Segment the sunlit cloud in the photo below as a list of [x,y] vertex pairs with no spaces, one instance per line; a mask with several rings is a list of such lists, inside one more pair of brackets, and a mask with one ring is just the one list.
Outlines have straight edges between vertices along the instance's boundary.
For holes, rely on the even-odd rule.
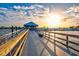
[[79,18],[79,6],[76,6],[74,5],[70,7],[66,10],[65,11],[64,13],[69,14],[69,16]]
[[[34,5],[28,6],[23,6],[17,5],[19,6],[13,5],[15,6],[11,7],[13,9],[1,8],[0,9],[0,22],[1,20],[0,25],[2,21],[3,22],[6,22],[8,26],[9,25],[11,24],[12,25],[17,25],[22,24],[22,25],[27,22],[30,21],[34,20],[32,21],[34,21],[41,17],[45,16],[47,12],[48,14],[49,11],[47,7],[46,9],[43,5],[35,4]],[[10,23],[11,21],[12,23],[13,24]],[[15,10],[14,11],[14,9],[15,9]],[[28,15],[29,15],[29,16],[28,17]],[[5,17],[4,18],[4,16],[5,16]]]
[[[19,5],[15,4],[13,5],[9,7],[0,7],[0,27],[2,24],[3,26],[5,22],[6,25],[4,26],[8,26],[11,25],[9,26],[13,25],[17,26],[21,26],[25,23],[31,21],[37,22],[37,23],[41,25],[42,23],[45,27],[45,23],[47,26],[47,21],[46,23],[47,17],[49,22],[50,18],[51,16],[52,18],[52,14],[50,17],[51,12],[54,16],[55,14],[61,16],[61,21],[63,21],[59,24],[63,23],[62,24],[66,23],[65,24],[69,23],[68,24],[71,22],[73,22],[73,19],[76,24],[76,22],[75,21],[76,21],[78,22],[79,16],[79,6],[76,6],[72,4],[73,5],[67,6],[64,7],[64,3],[63,5],[59,4],[31,4],[28,6],[25,4],[22,5],[18,4]],[[52,24],[54,20],[51,20],[51,26]],[[65,5],[67,5],[66,3]]]

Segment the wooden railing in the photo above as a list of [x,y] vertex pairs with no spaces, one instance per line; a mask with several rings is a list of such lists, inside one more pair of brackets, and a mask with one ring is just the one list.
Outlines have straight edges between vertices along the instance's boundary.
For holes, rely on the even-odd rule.
[[10,56],[17,56],[21,55],[25,42],[27,38],[28,32],[30,30],[25,30],[23,31],[14,38],[10,39],[9,41],[4,44],[0,46],[0,55],[3,56],[7,56],[5,55]]
[[11,39],[12,38],[16,37],[22,30],[18,30],[16,31],[5,34],[1,36],[0,37],[0,45],[4,44],[5,43]]
[[[56,51],[58,50],[56,48],[58,46],[62,47],[61,50],[63,50],[64,49],[66,53],[70,54],[70,55],[79,55],[79,42],[74,42],[75,41],[75,39],[78,39],[79,40],[79,35],[74,35],[74,33],[73,34],[64,34],[64,33],[59,33],[54,31],[42,31],[43,34],[43,33],[46,40],[48,40],[50,43],[54,44],[54,51],[56,55]],[[74,41],[72,41],[70,40],[70,37],[74,38]],[[57,37],[57,35],[61,35],[61,37]],[[71,46],[70,44],[73,44],[74,46]],[[56,44],[58,43],[61,44],[61,45]],[[63,35],[65,38],[62,38]],[[63,47],[61,46],[62,45],[65,46]],[[52,39],[53,41],[51,41]],[[60,42],[59,40],[61,40]],[[78,47],[77,49],[76,47]],[[63,41],[65,41],[63,42]],[[66,42],[64,43],[64,42]],[[64,48],[64,47],[66,47]],[[53,35],[52,34],[53,34]],[[63,49],[62,49],[63,48]],[[71,51],[72,50],[72,51]]]

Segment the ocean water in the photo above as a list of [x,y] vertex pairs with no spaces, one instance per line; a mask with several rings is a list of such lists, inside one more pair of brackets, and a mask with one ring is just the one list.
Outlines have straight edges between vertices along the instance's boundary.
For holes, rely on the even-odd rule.
[[0,29],[0,36],[2,36],[3,35],[11,32],[11,29]]
[[[0,36],[3,36],[5,34],[12,33],[12,29],[0,29]],[[15,28],[14,31],[16,31]]]

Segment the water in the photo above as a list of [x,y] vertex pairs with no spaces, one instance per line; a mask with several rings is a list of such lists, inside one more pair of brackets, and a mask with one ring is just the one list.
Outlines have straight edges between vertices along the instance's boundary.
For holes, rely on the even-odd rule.
[[11,32],[11,29],[0,29],[0,36],[2,36],[3,35]]
[[[0,36],[5,35],[3,34],[7,34],[13,31],[11,30],[13,29],[0,29]],[[14,31],[16,31],[15,28]]]

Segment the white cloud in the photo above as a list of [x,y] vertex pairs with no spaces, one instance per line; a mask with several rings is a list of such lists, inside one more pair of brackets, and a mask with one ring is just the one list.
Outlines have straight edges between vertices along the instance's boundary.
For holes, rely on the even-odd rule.
[[7,10],[7,8],[0,7],[0,10]]
[[74,5],[70,7],[66,10],[65,11],[64,13],[72,17],[74,17],[79,18],[79,6],[76,6]]
[[[6,8],[2,8],[1,7],[0,12],[6,13],[5,14],[6,17],[0,16],[0,22],[1,20],[0,24],[1,24],[5,25],[3,24],[6,23],[6,27],[8,25],[20,25],[16,23],[18,23],[22,24],[22,25],[27,22],[32,20],[36,21],[36,20],[41,17],[38,16],[45,16],[45,14],[49,12],[49,8],[44,7],[43,5],[35,4],[36,5],[32,5],[28,7],[26,6],[16,6],[16,5],[12,7],[17,10],[8,9]],[[26,10],[27,10],[27,11],[26,12]],[[27,16],[28,15],[30,16]],[[41,20],[41,19],[40,18],[40,20]],[[3,22],[4,22],[4,23],[3,23]]]
[[13,6],[14,9],[21,10],[25,10],[34,9],[34,7],[32,6],[29,7],[25,6]]

